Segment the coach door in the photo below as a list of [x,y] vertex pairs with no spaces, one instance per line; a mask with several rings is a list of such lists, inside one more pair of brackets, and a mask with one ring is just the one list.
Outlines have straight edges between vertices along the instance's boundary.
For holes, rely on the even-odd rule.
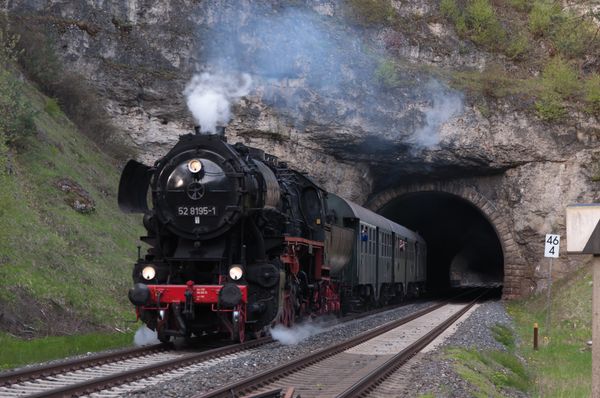
[[377,228],[372,225],[365,223],[361,221],[360,226],[360,247],[358,273],[359,284],[370,285],[375,289],[377,281]]

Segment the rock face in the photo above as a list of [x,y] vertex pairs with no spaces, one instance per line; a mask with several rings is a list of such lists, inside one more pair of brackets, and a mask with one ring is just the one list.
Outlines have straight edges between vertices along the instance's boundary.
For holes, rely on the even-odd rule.
[[[155,0],[135,1],[52,1],[14,0],[5,7],[21,23],[31,23],[48,29],[65,64],[85,75],[105,99],[117,125],[138,147],[141,159],[149,163],[167,151],[180,134],[189,132],[194,123],[186,108],[182,90],[196,72],[249,73],[255,81],[252,92],[235,104],[227,132],[230,142],[240,141],[260,147],[288,161],[292,166],[310,173],[328,189],[375,209],[414,188],[453,185],[452,192],[461,192],[465,186],[473,187],[486,198],[473,206],[489,203],[501,221],[489,220],[505,241],[503,249],[518,267],[505,273],[510,298],[544,287],[543,235],[547,233],[564,233],[564,208],[567,203],[600,201],[598,164],[600,128],[598,121],[583,115],[571,115],[569,125],[550,125],[499,100],[486,115],[429,73],[460,66],[482,69],[492,57],[459,40],[450,28],[436,18],[438,2],[427,0],[416,2],[395,0],[390,3],[406,25],[405,29],[363,28],[348,22],[349,11],[344,2],[330,0],[253,2],[248,0],[232,1]],[[556,262],[559,272],[566,272],[572,266],[564,255]]]

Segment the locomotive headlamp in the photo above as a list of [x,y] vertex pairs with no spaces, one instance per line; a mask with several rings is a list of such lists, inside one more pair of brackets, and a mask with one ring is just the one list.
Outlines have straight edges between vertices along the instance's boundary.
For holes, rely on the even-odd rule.
[[142,276],[144,279],[149,281],[150,280],[154,279],[156,275],[156,271],[154,267],[152,266],[147,266],[143,268],[142,272]]
[[201,171],[202,169],[202,163],[197,159],[193,159],[188,162],[188,170],[193,173],[197,173]]
[[243,275],[243,271],[242,267],[238,265],[233,265],[229,270],[229,275],[232,280],[236,281],[241,279]]

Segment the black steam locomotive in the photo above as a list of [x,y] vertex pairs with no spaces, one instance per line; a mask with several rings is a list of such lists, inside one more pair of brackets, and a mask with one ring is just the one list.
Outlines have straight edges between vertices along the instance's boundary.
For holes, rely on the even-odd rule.
[[[226,332],[234,341],[244,341],[246,334],[257,335],[275,322],[290,326],[298,317],[356,310],[417,295],[424,289],[426,245],[417,234],[359,206],[323,190],[306,175],[291,169],[277,158],[241,144],[229,145],[223,135],[190,134],[182,136],[177,144],[151,167],[130,159],[123,171],[118,194],[119,206],[123,211],[143,213],[147,236],[140,238],[151,247],[135,264],[133,272],[134,287],[129,291],[129,299],[136,306],[137,316],[165,342],[173,336],[187,337],[205,333]],[[152,207],[147,206],[150,191]]]

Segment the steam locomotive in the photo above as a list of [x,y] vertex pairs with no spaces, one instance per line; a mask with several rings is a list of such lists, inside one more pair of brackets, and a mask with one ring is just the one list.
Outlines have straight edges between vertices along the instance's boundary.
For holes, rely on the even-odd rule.
[[[140,239],[150,246],[143,257],[139,255],[133,269],[134,286],[129,292],[129,299],[136,308],[137,316],[165,342],[174,337],[187,337],[209,333],[224,333],[234,341],[243,341],[248,336],[257,336],[275,322],[290,326],[301,317],[361,310],[419,295],[425,285],[426,244],[419,235],[368,210],[322,189],[307,175],[290,168],[278,158],[242,144],[229,145],[223,134],[204,135],[197,133],[180,136],[180,141],[151,167],[131,159],[123,169],[119,186],[118,201],[122,212],[143,213],[143,223],[148,234]],[[147,206],[149,196],[153,207]]]

